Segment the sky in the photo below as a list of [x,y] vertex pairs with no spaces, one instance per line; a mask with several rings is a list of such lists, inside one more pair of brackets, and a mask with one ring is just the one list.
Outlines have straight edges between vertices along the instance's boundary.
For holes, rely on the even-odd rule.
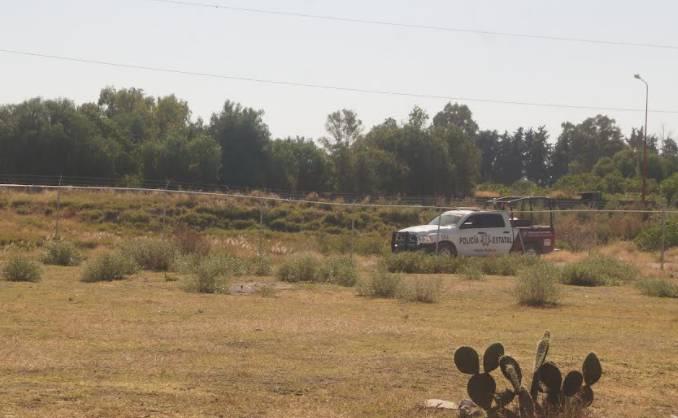
[[[0,49],[11,50],[242,77],[454,97],[638,109],[645,108],[645,87],[632,76],[638,72],[650,83],[650,109],[676,111],[672,113],[649,113],[649,133],[678,137],[678,1],[669,0],[628,1],[624,0],[361,0],[185,0],[230,6],[401,23],[491,31],[670,45],[677,48],[648,48],[555,41],[351,23],[161,3],[149,0],[5,0],[0,3]],[[0,53],[0,104],[16,103],[34,97],[71,99],[77,103],[95,102],[102,87],[137,87],[154,96],[174,94],[189,103],[195,117],[207,119],[228,100],[265,111],[264,118],[274,137],[301,136],[316,138],[325,135],[324,122],[328,114],[343,107],[356,111],[367,129],[390,117],[404,122],[415,105],[434,115],[445,106],[445,99],[382,95],[254,83],[85,64]],[[644,111],[604,111],[539,107],[466,101],[481,129],[514,130],[519,127],[546,126],[555,141],[565,120],[575,123],[602,112],[615,119],[625,134],[643,125]]]

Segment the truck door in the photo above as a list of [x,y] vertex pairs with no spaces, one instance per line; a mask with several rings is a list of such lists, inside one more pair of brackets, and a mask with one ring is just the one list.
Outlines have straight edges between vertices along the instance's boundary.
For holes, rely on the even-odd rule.
[[472,256],[483,256],[508,254],[513,244],[513,239],[511,227],[505,220],[504,216],[498,214],[472,214],[459,226],[459,240],[457,246],[458,251],[461,255]]

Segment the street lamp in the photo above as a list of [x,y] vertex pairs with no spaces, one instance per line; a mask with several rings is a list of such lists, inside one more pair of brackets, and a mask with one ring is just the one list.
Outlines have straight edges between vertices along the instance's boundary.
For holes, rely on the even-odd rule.
[[643,79],[638,73],[633,76],[644,83],[646,87],[646,96],[645,119],[644,135],[643,146],[643,159],[642,182],[642,199],[643,205],[645,205],[646,199],[646,182],[648,166],[647,155],[647,140],[648,118],[649,92],[649,86],[646,80]]

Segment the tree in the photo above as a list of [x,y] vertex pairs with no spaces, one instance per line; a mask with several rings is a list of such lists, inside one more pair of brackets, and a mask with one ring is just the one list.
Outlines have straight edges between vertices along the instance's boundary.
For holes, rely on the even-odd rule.
[[354,111],[345,109],[331,113],[327,118],[326,123],[326,130],[330,135],[334,142],[333,143],[325,140],[327,149],[333,149],[334,147],[341,146],[350,147],[360,136],[362,132],[362,122]]
[[474,138],[477,134],[479,129],[477,123],[473,120],[472,113],[469,108],[465,105],[454,104],[448,103],[441,112],[437,113],[433,120],[433,124],[434,128],[444,128],[455,127],[461,130],[463,134],[470,138]]
[[675,173],[669,177],[661,182],[660,187],[661,194],[665,197],[668,206],[672,206],[674,199],[678,194],[678,173]]
[[475,145],[480,153],[480,167],[479,172],[481,182],[490,182],[497,181],[497,178],[494,172],[499,147],[500,137],[497,131],[480,131],[475,141]]
[[550,167],[551,147],[548,142],[549,134],[543,126],[536,130],[530,129],[525,133],[524,156],[524,169],[526,178],[540,186],[544,186],[550,183],[550,174],[549,176]]
[[239,104],[227,100],[221,112],[212,115],[209,128],[209,132],[221,147],[221,179],[227,186],[248,188],[261,187],[265,185],[268,150],[270,139],[268,127],[263,121],[263,111],[243,107]]

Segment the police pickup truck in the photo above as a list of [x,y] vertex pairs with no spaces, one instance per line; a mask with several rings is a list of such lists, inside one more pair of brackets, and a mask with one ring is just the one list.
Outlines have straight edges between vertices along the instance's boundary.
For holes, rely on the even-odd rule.
[[553,217],[551,216],[551,225],[534,225],[530,222],[514,218],[511,212],[503,210],[459,209],[444,212],[426,225],[409,227],[393,233],[391,246],[393,252],[423,250],[449,256],[483,256],[502,255],[514,252],[533,254],[544,254],[553,251],[555,243],[555,234],[553,226]]

